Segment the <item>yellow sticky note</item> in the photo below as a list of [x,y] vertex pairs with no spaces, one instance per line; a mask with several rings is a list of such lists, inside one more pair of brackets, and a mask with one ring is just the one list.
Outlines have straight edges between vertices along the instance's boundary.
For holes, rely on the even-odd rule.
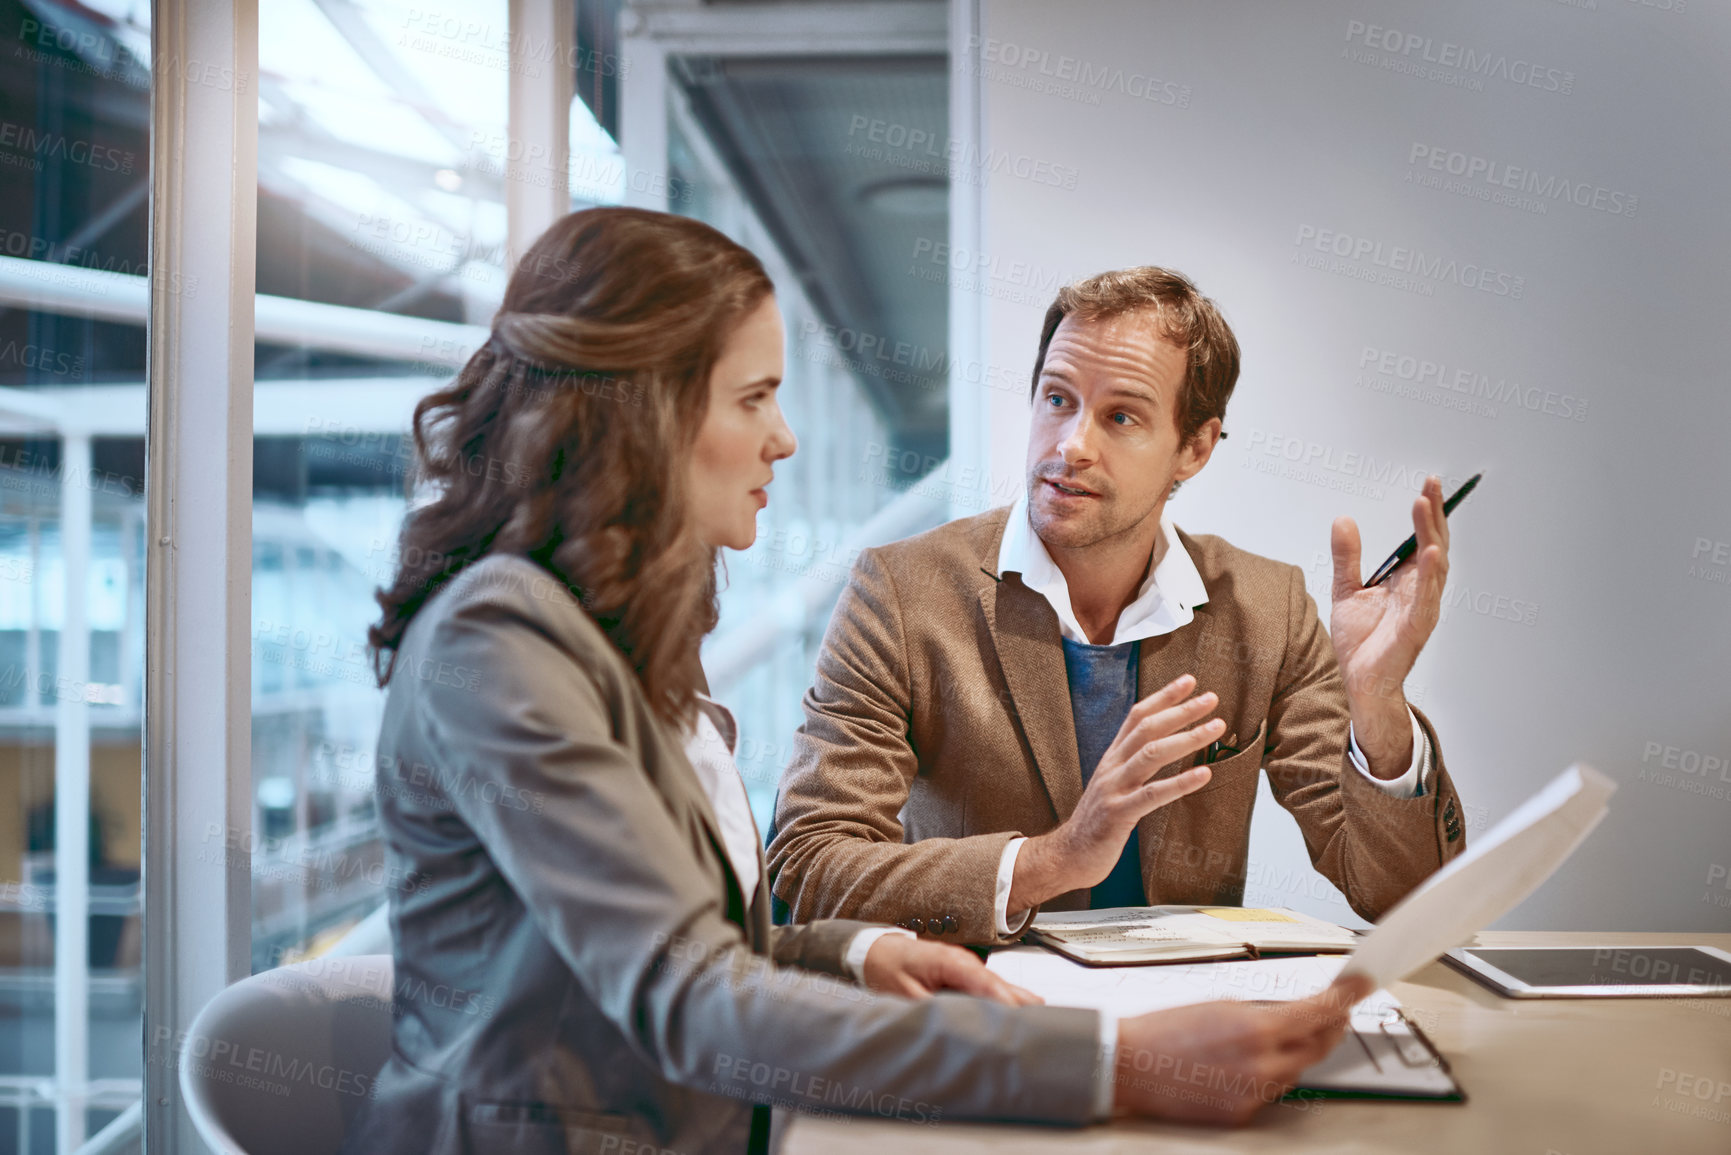
[[1199,908],[1199,913],[1230,921],[1295,922],[1299,921],[1290,915],[1277,910],[1254,908]]

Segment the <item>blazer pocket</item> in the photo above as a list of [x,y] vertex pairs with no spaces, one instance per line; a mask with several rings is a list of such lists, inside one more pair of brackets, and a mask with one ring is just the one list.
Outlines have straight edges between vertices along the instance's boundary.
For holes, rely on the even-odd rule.
[[1247,781],[1254,788],[1257,774],[1261,768],[1265,752],[1263,746],[1266,733],[1266,721],[1264,720],[1249,743],[1240,743],[1240,752],[1211,763],[1204,762],[1206,751],[1199,752],[1192,758],[1192,767],[1207,764],[1212,772],[1209,782],[1193,793],[1202,794],[1230,785]]

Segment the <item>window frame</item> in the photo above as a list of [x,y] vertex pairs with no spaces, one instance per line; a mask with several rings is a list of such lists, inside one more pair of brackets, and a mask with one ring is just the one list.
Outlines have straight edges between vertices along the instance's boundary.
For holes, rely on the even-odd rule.
[[201,1151],[202,1147],[179,1096],[178,1059],[190,1021],[212,997],[250,971],[250,856],[240,832],[250,831],[250,590],[257,182],[258,0],[157,0],[151,16],[149,295],[147,330],[145,669],[143,736],[144,1149]]
[[[179,1059],[192,1019],[213,997],[251,971],[251,601],[258,184],[258,0],[154,0],[151,26],[149,299],[147,321],[145,672],[143,703],[143,935],[144,1041],[143,1135],[145,1150],[203,1150],[179,1096]],[[942,53],[978,22],[970,0],[939,7],[913,0],[799,6],[749,5],[730,10],[629,7],[622,12],[621,125],[626,166],[664,170],[668,135],[667,57],[678,53]],[[555,158],[568,156],[571,80],[557,69],[521,67],[528,45],[574,44],[575,0],[548,6],[533,0],[509,0],[510,136]],[[570,201],[525,187],[506,191],[508,250],[515,255],[565,210]],[[340,325],[349,311],[270,298],[264,328]],[[666,209],[665,198],[627,192],[626,203]]]
[[[258,0],[157,0],[152,11],[150,292],[147,325],[146,519],[147,541],[143,731],[144,859],[144,1149],[201,1151],[202,1145],[181,1103],[177,1064],[192,1019],[217,993],[252,972],[251,614],[258,160]],[[568,155],[572,79],[557,69],[517,67],[527,47],[574,43],[574,0],[555,5],[509,0],[511,136],[541,147],[557,168]],[[507,189],[507,223],[515,253],[566,211],[568,187]],[[316,328],[353,322],[353,311],[272,298],[272,334],[285,319]],[[415,335],[448,330],[455,341],[472,336],[472,327],[416,321]]]

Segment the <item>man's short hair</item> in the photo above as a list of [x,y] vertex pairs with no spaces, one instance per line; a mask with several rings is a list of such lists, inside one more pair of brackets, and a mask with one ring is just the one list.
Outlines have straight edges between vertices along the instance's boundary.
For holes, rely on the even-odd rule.
[[1052,337],[1064,317],[1072,315],[1083,321],[1105,320],[1143,308],[1157,311],[1163,336],[1187,352],[1187,370],[1177,399],[1176,412],[1181,443],[1187,443],[1210,418],[1222,418],[1239,373],[1240,351],[1236,338],[1214,301],[1202,295],[1184,274],[1156,266],[1140,266],[1105,272],[1062,287],[1046,313],[1031,382],[1031,394],[1035,394]]

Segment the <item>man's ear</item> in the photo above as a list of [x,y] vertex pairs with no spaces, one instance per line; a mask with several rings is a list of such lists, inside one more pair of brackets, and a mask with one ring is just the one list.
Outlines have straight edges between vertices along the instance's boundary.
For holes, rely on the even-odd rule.
[[1174,478],[1176,482],[1186,481],[1198,474],[1209,461],[1219,441],[1223,436],[1222,422],[1219,418],[1209,418],[1192,436],[1180,450],[1178,465]]

